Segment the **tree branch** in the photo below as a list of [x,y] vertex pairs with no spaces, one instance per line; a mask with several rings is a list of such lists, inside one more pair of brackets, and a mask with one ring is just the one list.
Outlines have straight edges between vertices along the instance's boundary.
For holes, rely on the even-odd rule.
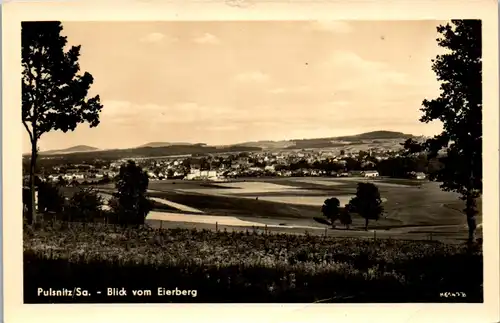
[[33,143],[34,137],[32,131],[30,130],[26,122],[23,120],[22,122],[29,135],[31,143],[32,141]]

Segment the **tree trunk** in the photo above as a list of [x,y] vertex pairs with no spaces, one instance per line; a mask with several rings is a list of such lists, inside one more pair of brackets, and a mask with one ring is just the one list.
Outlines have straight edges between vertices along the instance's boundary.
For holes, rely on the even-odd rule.
[[30,171],[30,176],[29,180],[31,200],[27,216],[28,224],[30,225],[35,224],[36,220],[36,210],[37,208],[35,200],[35,175],[36,165],[37,151],[37,147],[36,140],[33,140],[31,144],[32,144],[31,150]]
[[476,221],[476,216],[478,212],[477,207],[476,199],[472,194],[468,194],[466,197],[466,206],[465,211],[467,219],[468,231],[468,243],[473,243],[475,239]]

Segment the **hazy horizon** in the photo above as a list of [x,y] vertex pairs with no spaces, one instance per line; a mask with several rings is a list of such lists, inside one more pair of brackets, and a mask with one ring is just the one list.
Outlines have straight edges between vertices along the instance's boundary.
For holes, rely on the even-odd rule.
[[[178,142],[156,141],[146,142],[140,145],[127,147],[117,148],[113,147],[109,148],[101,148],[97,146],[93,146],[84,144],[79,144],[71,146],[64,147],[60,147],[55,149],[45,150],[46,151],[53,151],[64,150],[80,146],[85,146],[102,150],[126,149],[130,149],[142,147],[148,144],[159,143],[166,143],[179,145],[184,144],[194,145],[197,144],[205,144],[208,146],[234,146],[240,144],[245,144],[249,142],[264,142],[271,141],[275,142],[282,141],[305,140],[310,139],[322,139],[319,137],[311,137],[309,138],[295,138],[279,140],[271,140],[263,139],[255,140],[244,142],[238,142],[230,143],[222,145],[216,144],[208,144],[204,142]],[[357,133],[353,134],[349,134],[336,136],[331,137],[343,137],[363,134],[365,133]],[[404,134],[412,135],[416,137],[422,136],[424,135],[406,133]],[[31,153],[30,151],[26,151],[25,154]],[[387,131],[385,130],[374,130],[377,131]],[[328,136],[323,138],[329,138]],[[396,132],[401,132],[399,131],[393,131]]]
[[[84,123],[71,133],[53,132],[44,135],[39,142],[40,151],[55,150],[84,145],[105,149],[135,148],[149,142],[184,142],[223,145],[254,141],[345,136],[380,130],[394,131],[418,135],[431,136],[443,130],[440,123],[423,124],[419,122],[421,101],[438,96],[439,83],[431,69],[431,61],[440,51],[436,42],[438,25],[446,22],[421,20],[417,21],[341,21],[319,22],[296,21],[169,22],[63,22],[63,34],[68,36],[68,45],[82,45],[80,61],[81,71],[91,72],[95,79],[90,95],[100,94],[103,107],[100,126],[91,129]],[[23,151],[29,152],[29,138],[23,131]]]

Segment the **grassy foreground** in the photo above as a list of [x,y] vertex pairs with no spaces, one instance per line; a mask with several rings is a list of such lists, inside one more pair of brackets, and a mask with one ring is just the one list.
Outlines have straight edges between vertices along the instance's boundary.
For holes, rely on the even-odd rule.
[[[235,232],[216,232],[205,230],[169,229],[157,230],[146,227],[124,229],[100,224],[71,224],[70,228],[59,223],[35,229],[24,227],[24,303],[49,303],[82,302],[89,303],[124,302],[128,303],[185,302],[482,302],[483,264],[481,246],[449,245],[433,242],[413,242],[397,240],[383,240],[343,239],[327,237]],[[39,288],[46,290],[66,289],[74,291],[72,296],[36,296]],[[196,295],[174,296],[156,295],[159,287],[169,290],[196,290]],[[125,289],[128,296],[106,296],[107,288]],[[131,290],[150,289],[151,296],[133,296]],[[464,293],[459,297],[442,297],[445,292]],[[77,295],[74,288],[88,291],[89,296]]]

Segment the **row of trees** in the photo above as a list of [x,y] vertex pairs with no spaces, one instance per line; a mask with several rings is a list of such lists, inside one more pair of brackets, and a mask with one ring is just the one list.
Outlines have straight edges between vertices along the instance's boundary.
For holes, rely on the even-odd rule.
[[334,172],[365,171],[363,170],[377,170],[383,176],[387,176],[399,178],[406,178],[410,172],[417,172],[434,173],[438,171],[441,166],[437,159],[429,160],[426,154],[422,153],[417,155],[391,157],[382,160],[378,160],[374,158],[369,160],[361,160],[356,158],[348,157],[342,158],[343,162],[338,162],[327,160],[309,163],[305,160],[295,162],[290,165],[280,165],[274,168],[277,170],[285,170],[296,171],[302,169],[311,169],[325,171],[329,173]]
[[334,227],[337,220],[348,228],[352,223],[351,213],[357,214],[365,219],[365,230],[368,230],[369,220],[378,220],[384,211],[382,204],[382,200],[377,186],[372,183],[358,183],[356,195],[341,209],[339,199],[334,197],[326,199],[322,207],[322,212],[327,221],[326,223]]
[[[61,192],[61,183],[37,182],[38,200],[37,211],[42,214],[53,213],[51,214],[61,215],[63,220],[68,221],[90,222],[102,220],[109,223],[118,223],[124,225],[134,225],[143,224],[146,217],[152,207],[152,203],[146,196],[149,181],[146,173],[138,166],[131,161],[121,167],[115,183],[116,191],[108,203],[110,210],[104,210],[105,201],[93,187],[82,187],[67,200]],[[23,195],[26,208],[31,201],[29,191]]]

